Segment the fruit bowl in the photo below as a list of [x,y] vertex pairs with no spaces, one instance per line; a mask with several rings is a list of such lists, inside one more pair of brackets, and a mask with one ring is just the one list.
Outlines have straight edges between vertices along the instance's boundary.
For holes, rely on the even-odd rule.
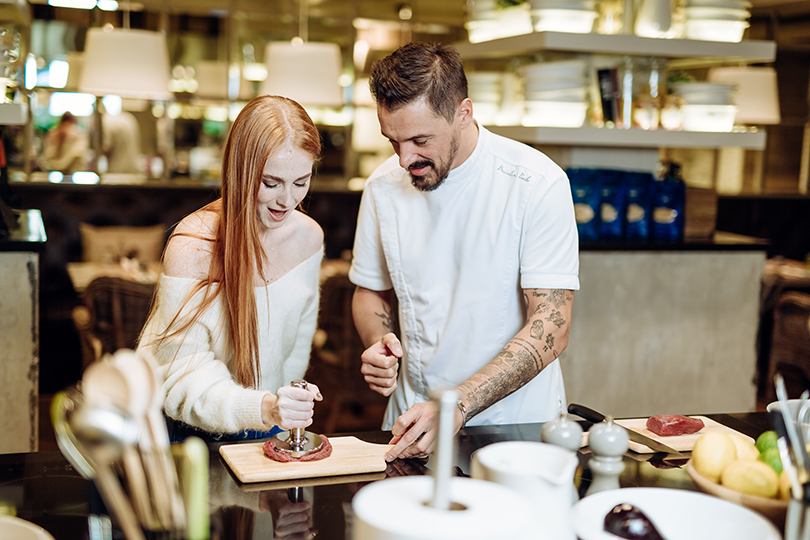
[[780,528],[784,526],[789,502],[785,500],[766,498],[738,492],[711,481],[696,471],[690,459],[686,466],[686,472],[701,491],[754,510],[765,516]]

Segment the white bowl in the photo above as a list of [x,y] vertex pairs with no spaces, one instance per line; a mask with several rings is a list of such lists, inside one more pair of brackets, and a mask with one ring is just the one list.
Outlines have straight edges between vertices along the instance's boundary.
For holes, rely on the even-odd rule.
[[524,92],[538,92],[560,90],[565,90],[576,89],[585,87],[585,81],[578,79],[551,79],[547,80],[534,80],[524,82]]
[[596,11],[588,10],[554,9],[540,9],[531,11],[532,23],[535,31],[552,31],[574,33],[590,33],[594,27],[594,22],[598,15]]
[[688,0],[686,7],[713,7],[718,8],[741,9],[747,9],[753,6],[750,2],[743,0]]
[[521,68],[524,78],[546,78],[550,77],[561,78],[583,78],[587,67],[587,62],[584,60],[570,60],[568,61],[561,61],[547,62],[528,64]]
[[684,96],[690,93],[723,92],[728,93],[736,92],[736,85],[723,83],[701,82],[680,82],[672,84],[673,91],[679,95]]
[[685,34],[686,38],[691,39],[724,42],[741,42],[746,28],[751,25],[745,21],[703,20],[691,20],[687,19],[685,22]]
[[549,9],[577,9],[575,10],[585,9],[594,10],[596,6],[596,0],[529,0],[530,10]]
[[526,101],[525,106],[526,113],[523,117],[521,123],[525,126],[573,127],[581,127],[584,123],[589,103],[583,102],[538,101]]
[[46,530],[32,523],[16,517],[0,515],[0,540],[54,540],[54,537]]
[[683,102],[687,104],[706,105],[734,105],[734,93],[716,92],[695,92],[693,93],[689,93],[682,96]]
[[681,108],[683,121],[682,128],[685,131],[712,132],[729,132],[733,129],[735,116],[737,111],[737,107],[733,105],[712,105],[684,104]]
[[759,514],[743,506],[709,495],[689,490],[665,488],[622,488],[595,493],[578,501],[572,508],[572,519],[577,537],[583,540],[616,540],[617,536],[604,532],[604,520],[609,511],[618,504],[629,503],[639,508],[652,521],[663,537],[669,540],[713,540],[720,539],[779,540],[782,536],[772,523]]
[[722,8],[697,6],[698,7],[686,7],[684,11],[688,20],[719,20],[744,21],[750,17],[750,12],[745,9]]
[[587,89],[584,87],[577,87],[577,88],[543,91],[524,91],[524,97],[525,101],[579,101],[581,102],[587,100]]

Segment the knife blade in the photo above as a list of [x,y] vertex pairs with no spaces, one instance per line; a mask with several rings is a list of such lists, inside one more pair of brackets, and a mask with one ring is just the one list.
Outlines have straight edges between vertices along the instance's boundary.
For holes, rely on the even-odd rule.
[[[643,445],[658,453],[666,453],[680,456],[684,456],[681,452],[667,445],[631,429],[624,427],[627,431],[630,440]],[[568,412],[581,417],[592,422],[601,422],[605,420],[605,415],[585,406],[579,404],[571,403],[568,407]]]

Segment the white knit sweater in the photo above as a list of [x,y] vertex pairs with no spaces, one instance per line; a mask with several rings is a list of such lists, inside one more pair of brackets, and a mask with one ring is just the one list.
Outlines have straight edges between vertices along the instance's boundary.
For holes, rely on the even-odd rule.
[[259,389],[248,389],[235,382],[231,356],[225,350],[226,338],[222,301],[216,300],[188,332],[165,343],[158,351],[155,340],[182,308],[182,316],[197,308],[203,295],[202,290],[183,306],[197,280],[161,275],[158,284],[157,308],[154,315],[143,331],[138,349],[152,353],[159,365],[166,393],[164,408],[168,416],[213,433],[235,433],[245,429],[266,430],[270,428],[261,420],[261,402],[264,395],[290,383],[294,379],[303,377],[308,366],[312,340],[316,328],[319,297],[319,272],[323,254],[323,248],[267,287],[255,288],[258,318],[260,374]]

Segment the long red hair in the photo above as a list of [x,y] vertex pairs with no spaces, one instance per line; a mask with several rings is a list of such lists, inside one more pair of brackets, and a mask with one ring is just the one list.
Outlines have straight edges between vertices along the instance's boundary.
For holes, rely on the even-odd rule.
[[215,237],[204,239],[214,242],[209,273],[192,291],[189,299],[201,290],[205,290],[204,297],[196,313],[180,322],[177,315],[158,339],[159,344],[168,338],[184,333],[218,298],[222,299],[228,348],[231,353],[237,382],[247,387],[256,387],[259,383],[258,324],[254,280],[256,273],[263,275],[265,252],[260,240],[257,218],[257,200],[267,159],[284,146],[290,144],[317,159],[321,150],[320,136],[314,124],[302,106],[286,97],[264,95],[256,98],[247,104],[237,117],[231,128],[224,148],[221,172],[221,197],[201,210],[216,212],[219,216]]

